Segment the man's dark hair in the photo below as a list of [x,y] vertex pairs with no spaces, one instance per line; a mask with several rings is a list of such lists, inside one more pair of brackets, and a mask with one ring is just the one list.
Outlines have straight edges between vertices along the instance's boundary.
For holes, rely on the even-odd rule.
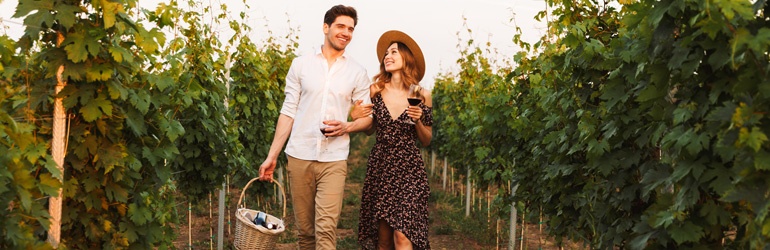
[[338,16],[347,16],[351,17],[354,21],[354,26],[358,25],[357,24],[357,12],[353,7],[341,5],[336,5],[329,9],[325,14],[324,19],[324,23],[331,26]]

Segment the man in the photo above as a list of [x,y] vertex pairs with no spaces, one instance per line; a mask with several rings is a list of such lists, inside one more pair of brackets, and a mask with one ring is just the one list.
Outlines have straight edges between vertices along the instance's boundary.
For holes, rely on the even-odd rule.
[[285,151],[288,159],[287,167],[295,216],[299,232],[299,241],[300,249],[336,249],[336,229],[342,205],[350,139],[347,133],[366,130],[372,118],[368,116],[347,123],[349,112],[355,100],[363,100],[369,105],[369,80],[365,68],[348,56],[344,50],[350,42],[357,22],[357,14],[354,8],[337,4],[328,10],[324,17],[323,31],[325,38],[320,50],[316,54],[300,56],[293,61],[286,78],[285,99],[276,126],[275,134],[267,157],[260,167],[260,180],[271,181],[280,151],[288,138]]

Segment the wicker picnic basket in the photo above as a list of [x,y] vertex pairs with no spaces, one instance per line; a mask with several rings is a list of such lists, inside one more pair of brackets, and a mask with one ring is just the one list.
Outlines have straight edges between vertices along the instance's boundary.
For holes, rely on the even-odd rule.
[[262,211],[244,208],[242,204],[243,198],[246,191],[252,182],[259,180],[258,178],[254,178],[246,184],[242,191],[237,204],[236,221],[236,230],[234,240],[234,248],[241,250],[249,250],[253,249],[260,250],[275,249],[277,240],[280,234],[285,231],[285,226],[282,219],[286,212],[286,196],[283,188],[279,183],[274,180],[272,182],[277,185],[283,198],[283,212],[280,218],[274,216],[266,213],[266,222],[279,225],[277,229],[268,229],[260,225],[254,224],[251,219]]

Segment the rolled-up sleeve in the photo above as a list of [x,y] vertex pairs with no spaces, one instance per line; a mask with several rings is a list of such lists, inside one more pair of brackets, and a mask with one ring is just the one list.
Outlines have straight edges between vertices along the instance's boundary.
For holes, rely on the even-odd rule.
[[285,97],[280,113],[288,116],[294,118],[297,111],[298,106],[300,98],[301,91],[301,87],[299,73],[301,69],[301,63],[299,59],[295,59],[292,63],[288,72],[286,76],[285,83]]
[[370,87],[371,82],[364,70],[363,73],[359,74],[356,78],[356,86],[353,93],[353,102],[357,100],[363,100],[363,104],[371,104],[370,95]]

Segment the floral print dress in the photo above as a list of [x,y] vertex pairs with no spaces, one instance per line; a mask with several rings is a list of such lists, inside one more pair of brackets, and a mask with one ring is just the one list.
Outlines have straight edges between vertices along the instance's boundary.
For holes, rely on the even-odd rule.
[[[417,134],[415,125],[406,123],[409,118],[405,111],[394,120],[385,105],[381,95],[377,94],[372,100],[373,104],[373,116],[376,126],[376,140],[369,157],[362,194],[359,227],[359,243],[363,249],[377,249],[379,220],[383,220],[395,230],[402,232],[412,242],[414,249],[430,249],[428,238],[429,223],[428,214],[429,183],[420,151],[417,145]],[[432,126],[432,108],[422,103],[418,105],[423,109],[422,123],[428,126]]]

